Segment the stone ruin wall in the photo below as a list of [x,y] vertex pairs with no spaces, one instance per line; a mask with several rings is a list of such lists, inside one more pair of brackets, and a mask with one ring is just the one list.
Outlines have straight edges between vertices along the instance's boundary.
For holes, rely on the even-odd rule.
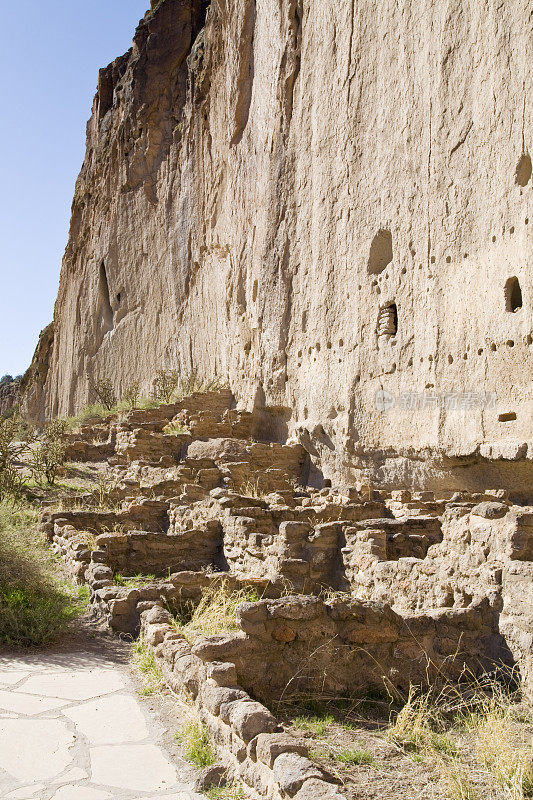
[[[107,511],[94,493],[72,495],[70,510],[44,505],[40,514],[42,530],[74,579],[89,586],[92,613],[106,621],[114,632],[128,638],[139,635],[153,651],[168,687],[194,704],[230,774],[268,800],[342,800],[343,794],[332,775],[313,764],[305,742],[287,734],[267,706],[303,694],[364,696],[368,691],[407,692],[411,686],[494,677],[511,687],[520,681],[527,696],[533,694],[533,505],[519,504],[504,488],[479,493],[394,490],[340,484],[319,489],[306,484],[312,471],[310,456],[300,444],[268,441],[267,416],[277,410],[237,411],[230,391],[198,393],[170,406],[121,413],[87,423],[80,431],[67,434],[67,457],[107,473],[109,488]],[[259,598],[237,605],[235,624],[224,626],[224,632],[189,642],[175,618],[183,621],[202,600],[222,592],[248,598]]]
[[[390,488],[466,489],[511,488],[530,501],[532,492],[533,224],[531,164],[533,39],[530,2],[383,0],[377,14],[374,2],[270,0],[165,0],[138,27],[132,50],[102,71],[87,134],[87,154],[76,186],[71,227],[42,384],[28,396],[28,409],[37,415],[72,414],[89,401],[89,378],[112,375],[118,391],[138,379],[147,389],[157,367],[170,367],[228,379],[241,408],[277,408],[278,437],[292,436],[306,447],[326,478],[369,481]],[[496,392],[495,405],[454,410],[441,407],[375,409],[375,394],[382,389],[398,398],[403,393]]]
[[[67,511],[42,510],[43,528],[57,552],[62,553],[73,576],[90,584],[94,603],[119,633],[138,634],[142,612],[154,601],[176,610],[184,599],[197,600],[212,582],[229,579],[236,586],[256,586],[261,596],[275,599],[289,592],[315,596],[334,592],[361,604],[390,607],[405,619],[418,617],[419,634],[426,628],[428,641],[442,640],[451,651],[470,628],[459,619],[462,612],[477,610],[486,633],[475,627],[466,651],[474,660],[516,662],[530,691],[533,684],[533,632],[531,614],[533,579],[533,505],[519,505],[502,489],[475,494],[387,491],[341,486],[319,490],[305,486],[310,459],[301,445],[259,441],[249,435],[265,416],[233,411],[231,392],[199,394],[161,409],[137,411],[85,427],[69,445],[69,456],[81,461],[107,461],[113,471],[115,510],[100,511],[89,494],[83,507]],[[156,575],[153,585],[126,588],[114,583],[114,575]],[[435,633],[431,614],[442,615],[443,623],[455,626],[456,638]],[[181,420],[185,432],[174,435],[165,431],[169,420]],[[232,431],[248,438],[229,437]]]

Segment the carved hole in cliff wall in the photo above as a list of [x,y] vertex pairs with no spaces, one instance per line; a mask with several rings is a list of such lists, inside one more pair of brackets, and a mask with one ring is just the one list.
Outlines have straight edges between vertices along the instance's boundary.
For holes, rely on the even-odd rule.
[[113,327],[113,312],[110,301],[110,295],[106,269],[103,261],[100,266],[99,277],[99,301],[100,315],[106,330],[111,330]]
[[368,263],[368,274],[379,274],[391,263],[393,258],[392,235],[390,231],[384,229],[380,229],[372,241],[370,249],[370,253]]
[[507,422],[514,421],[518,418],[515,412],[506,412],[508,413],[503,413],[498,416],[498,420],[501,422]]
[[522,294],[520,284],[517,278],[514,276],[508,279],[505,285],[504,290],[505,303],[506,311],[513,313],[522,308]]
[[377,329],[378,337],[385,336],[391,337],[397,335],[398,325],[398,318],[397,307],[395,303],[390,303],[379,310]]
[[531,178],[532,172],[532,161],[530,155],[527,153],[523,153],[519,160],[516,168],[515,179],[516,183],[520,186],[525,187]]

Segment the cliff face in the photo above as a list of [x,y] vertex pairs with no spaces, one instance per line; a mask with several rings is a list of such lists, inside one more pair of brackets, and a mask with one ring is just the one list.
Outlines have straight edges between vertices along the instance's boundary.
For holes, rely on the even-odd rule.
[[54,343],[55,326],[53,322],[41,331],[36,349],[30,366],[20,381],[20,404],[22,414],[31,421],[38,422],[42,421],[45,416],[44,411],[47,404],[47,384]]
[[119,391],[135,379],[148,387],[157,368],[168,366],[226,378],[243,407],[266,404],[279,408],[280,421],[315,455],[325,474],[421,485],[510,482],[532,490],[532,440],[533,307],[532,109],[533,3],[522,0],[404,0],[338,0],[211,0],[164,0],[138,27],[131,50],[102,71],[87,134],[87,155],[76,186],[70,234],[55,312],[56,327],[43,394],[43,410],[48,415],[73,413],[89,400],[89,378],[112,375]]
[[0,381],[0,419],[6,415],[10,415],[18,404],[20,400],[20,378],[14,378],[6,374]]

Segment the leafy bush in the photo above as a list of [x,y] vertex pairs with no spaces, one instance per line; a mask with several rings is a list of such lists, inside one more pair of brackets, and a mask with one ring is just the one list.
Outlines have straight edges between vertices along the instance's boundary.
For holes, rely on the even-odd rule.
[[107,378],[103,378],[93,382],[93,390],[99,402],[103,405],[106,410],[111,411],[114,409],[118,402],[117,396],[111,380]]
[[22,498],[25,479],[19,467],[20,461],[28,451],[29,445],[28,441],[19,441],[18,436],[19,432],[18,421],[14,418],[0,420],[0,502],[8,498],[18,501]]
[[131,383],[125,390],[123,396],[123,400],[129,408],[134,409],[138,406],[140,398],[141,391],[139,383]]
[[54,420],[46,425],[40,440],[30,453],[29,463],[32,474],[37,482],[41,484],[46,481],[49,485],[53,485],[59,472],[63,468],[66,458],[66,445],[64,437],[66,430],[66,423],[62,420]]
[[179,373],[175,370],[159,370],[156,375],[153,385],[153,396],[156,401],[163,404],[169,404],[177,391],[180,383]]

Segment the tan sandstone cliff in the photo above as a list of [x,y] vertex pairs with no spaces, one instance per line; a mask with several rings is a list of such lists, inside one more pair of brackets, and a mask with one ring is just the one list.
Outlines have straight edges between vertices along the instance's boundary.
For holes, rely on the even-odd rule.
[[55,312],[55,329],[42,394],[29,406],[47,415],[73,413],[89,401],[89,379],[111,374],[118,390],[137,379],[148,388],[158,367],[172,367],[227,378],[242,407],[269,405],[279,409],[280,432],[299,438],[329,477],[363,478],[384,484],[453,487],[508,486],[527,496],[533,492],[533,293],[532,114],[533,2],[524,0],[335,0],[165,0],[138,25],[132,49],[101,72],[87,137],[87,154],[76,186],[70,234]]

